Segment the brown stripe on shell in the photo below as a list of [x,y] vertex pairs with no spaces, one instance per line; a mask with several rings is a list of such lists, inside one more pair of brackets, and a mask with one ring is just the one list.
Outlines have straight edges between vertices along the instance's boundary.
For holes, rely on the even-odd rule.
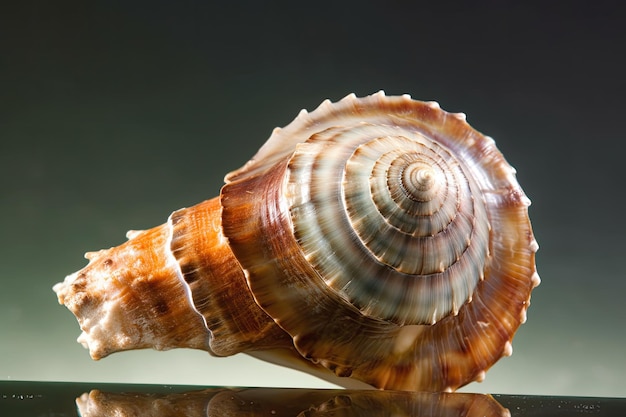
[[292,346],[291,340],[255,302],[249,289],[242,269],[237,267],[238,263],[221,231],[221,205],[218,197],[192,207],[178,210],[169,217],[172,229],[171,250],[190,289],[194,307],[204,318],[207,327],[211,332],[211,350],[215,355],[224,356],[232,355],[243,351]]

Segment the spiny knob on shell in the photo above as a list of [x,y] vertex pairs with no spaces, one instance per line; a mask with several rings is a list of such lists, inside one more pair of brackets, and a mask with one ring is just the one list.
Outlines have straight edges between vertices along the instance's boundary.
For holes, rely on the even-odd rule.
[[406,390],[451,390],[484,377],[484,371],[502,356],[510,355],[513,335],[525,318],[532,288],[540,284],[533,257],[537,249],[527,212],[529,202],[493,140],[470,128],[463,115],[446,113],[435,103],[414,101],[408,96],[387,97],[382,92],[360,99],[351,94],[335,104],[326,100],[311,114],[303,110],[290,125],[276,130],[255,156],[241,168],[228,174],[220,196],[172,214],[166,224],[147,231],[130,233],[128,243],[89,255],[90,264],[54,287],[60,299],[77,317],[83,331],[79,339],[96,359],[116,351],[146,347],[161,349],[192,347],[222,356],[241,352],[309,371],[346,386],[354,379],[379,388]]

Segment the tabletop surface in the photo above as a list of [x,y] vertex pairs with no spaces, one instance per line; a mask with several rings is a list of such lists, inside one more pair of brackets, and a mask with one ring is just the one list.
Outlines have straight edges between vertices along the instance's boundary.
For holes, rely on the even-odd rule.
[[604,416],[626,416],[626,398],[504,395],[498,394],[491,395],[460,393],[415,393],[372,390],[368,391],[321,389],[220,387],[54,382],[0,381],[0,416],[80,416],[84,417],[101,416],[190,416],[225,415],[268,416],[275,417],[304,415],[308,416],[325,415],[361,416],[388,415],[465,417],[504,416],[520,417],[533,416],[564,416],[581,415]]

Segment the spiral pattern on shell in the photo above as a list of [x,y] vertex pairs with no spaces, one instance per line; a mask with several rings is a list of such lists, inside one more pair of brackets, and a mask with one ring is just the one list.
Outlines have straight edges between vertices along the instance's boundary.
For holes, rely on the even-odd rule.
[[532,289],[540,283],[535,267],[536,244],[528,216],[529,201],[515,179],[515,172],[497,149],[493,140],[470,127],[462,114],[446,113],[436,103],[415,101],[408,96],[387,97],[381,92],[361,99],[350,95],[336,103],[325,101],[313,112],[302,111],[291,124],[276,130],[249,163],[227,175],[219,197],[174,212],[165,224],[146,231],[128,233],[129,241],[117,247],[87,254],[91,263],[54,287],[60,299],[77,317],[84,332],[79,339],[96,359],[120,350],[153,347],[159,349],[186,347],[203,349],[219,356],[243,352],[328,377],[328,369],[334,373],[333,382],[343,384],[347,376],[381,389],[449,391],[484,377],[484,372],[501,357],[510,355],[513,335],[525,319]]
[[[334,104],[327,101],[312,113],[302,112],[288,127],[278,129],[248,164],[227,176],[227,184],[222,191],[224,227],[234,252],[243,267],[256,301],[291,335],[300,354],[334,371],[338,375],[351,375],[380,387],[418,386],[451,389],[483,377],[484,371],[501,356],[510,355],[512,334],[524,320],[531,289],[540,282],[534,266],[535,243],[527,216],[528,201],[515,179],[514,172],[497,149],[493,140],[470,128],[463,114],[444,113],[436,103],[417,102],[408,96],[388,97],[380,93],[359,99],[351,95]],[[254,202],[250,190],[259,190],[268,198]],[[259,217],[246,217],[238,210],[252,207]],[[311,311],[315,314],[289,314],[295,311]]]
[[460,308],[469,298],[482,274],[488,250],[488,223],[483,200],[471,198],[479,193],[470,170],[459,163],[446,148],[410,127],[361,124],[355,126],[332,128],[314,136],[296,150],[289,165],[287,198],[296,235],[304,253],[327,285],[366,315],[401,324],[431,324]]

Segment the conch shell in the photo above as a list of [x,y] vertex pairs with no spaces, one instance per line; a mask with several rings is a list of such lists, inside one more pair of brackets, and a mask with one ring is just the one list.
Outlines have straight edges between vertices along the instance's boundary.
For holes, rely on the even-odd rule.
[[83,332],[78,339],[96,360],[117,351],[142,348],[168,349],[179,347],[203,349],[218,357],[243,352],[265,359],[312,372],[348,387],[353,379],[381,389],[449,391],[484,377],[485,371],[501,357],[511,355],[513,334],[525,319],[532,289],[540,283],[535,267],[536,244],[527,213],[529,201],[515,179],[515,172],[490,139],[468,126],[464,115],[444,112],[436,103],[415,101],[407,95],[388,97],[382,92],[361,99],[350,95],[336,103],[325,101],[311,114],[303,110],[289,126],[275,129],[268,141],[248,163],[227,175],[220,196],[172,213],[167,223],[149,230],[128,232],[128,241],[118,247],[85,254],[90,264],[53,287],[60,301],[75,314]]

